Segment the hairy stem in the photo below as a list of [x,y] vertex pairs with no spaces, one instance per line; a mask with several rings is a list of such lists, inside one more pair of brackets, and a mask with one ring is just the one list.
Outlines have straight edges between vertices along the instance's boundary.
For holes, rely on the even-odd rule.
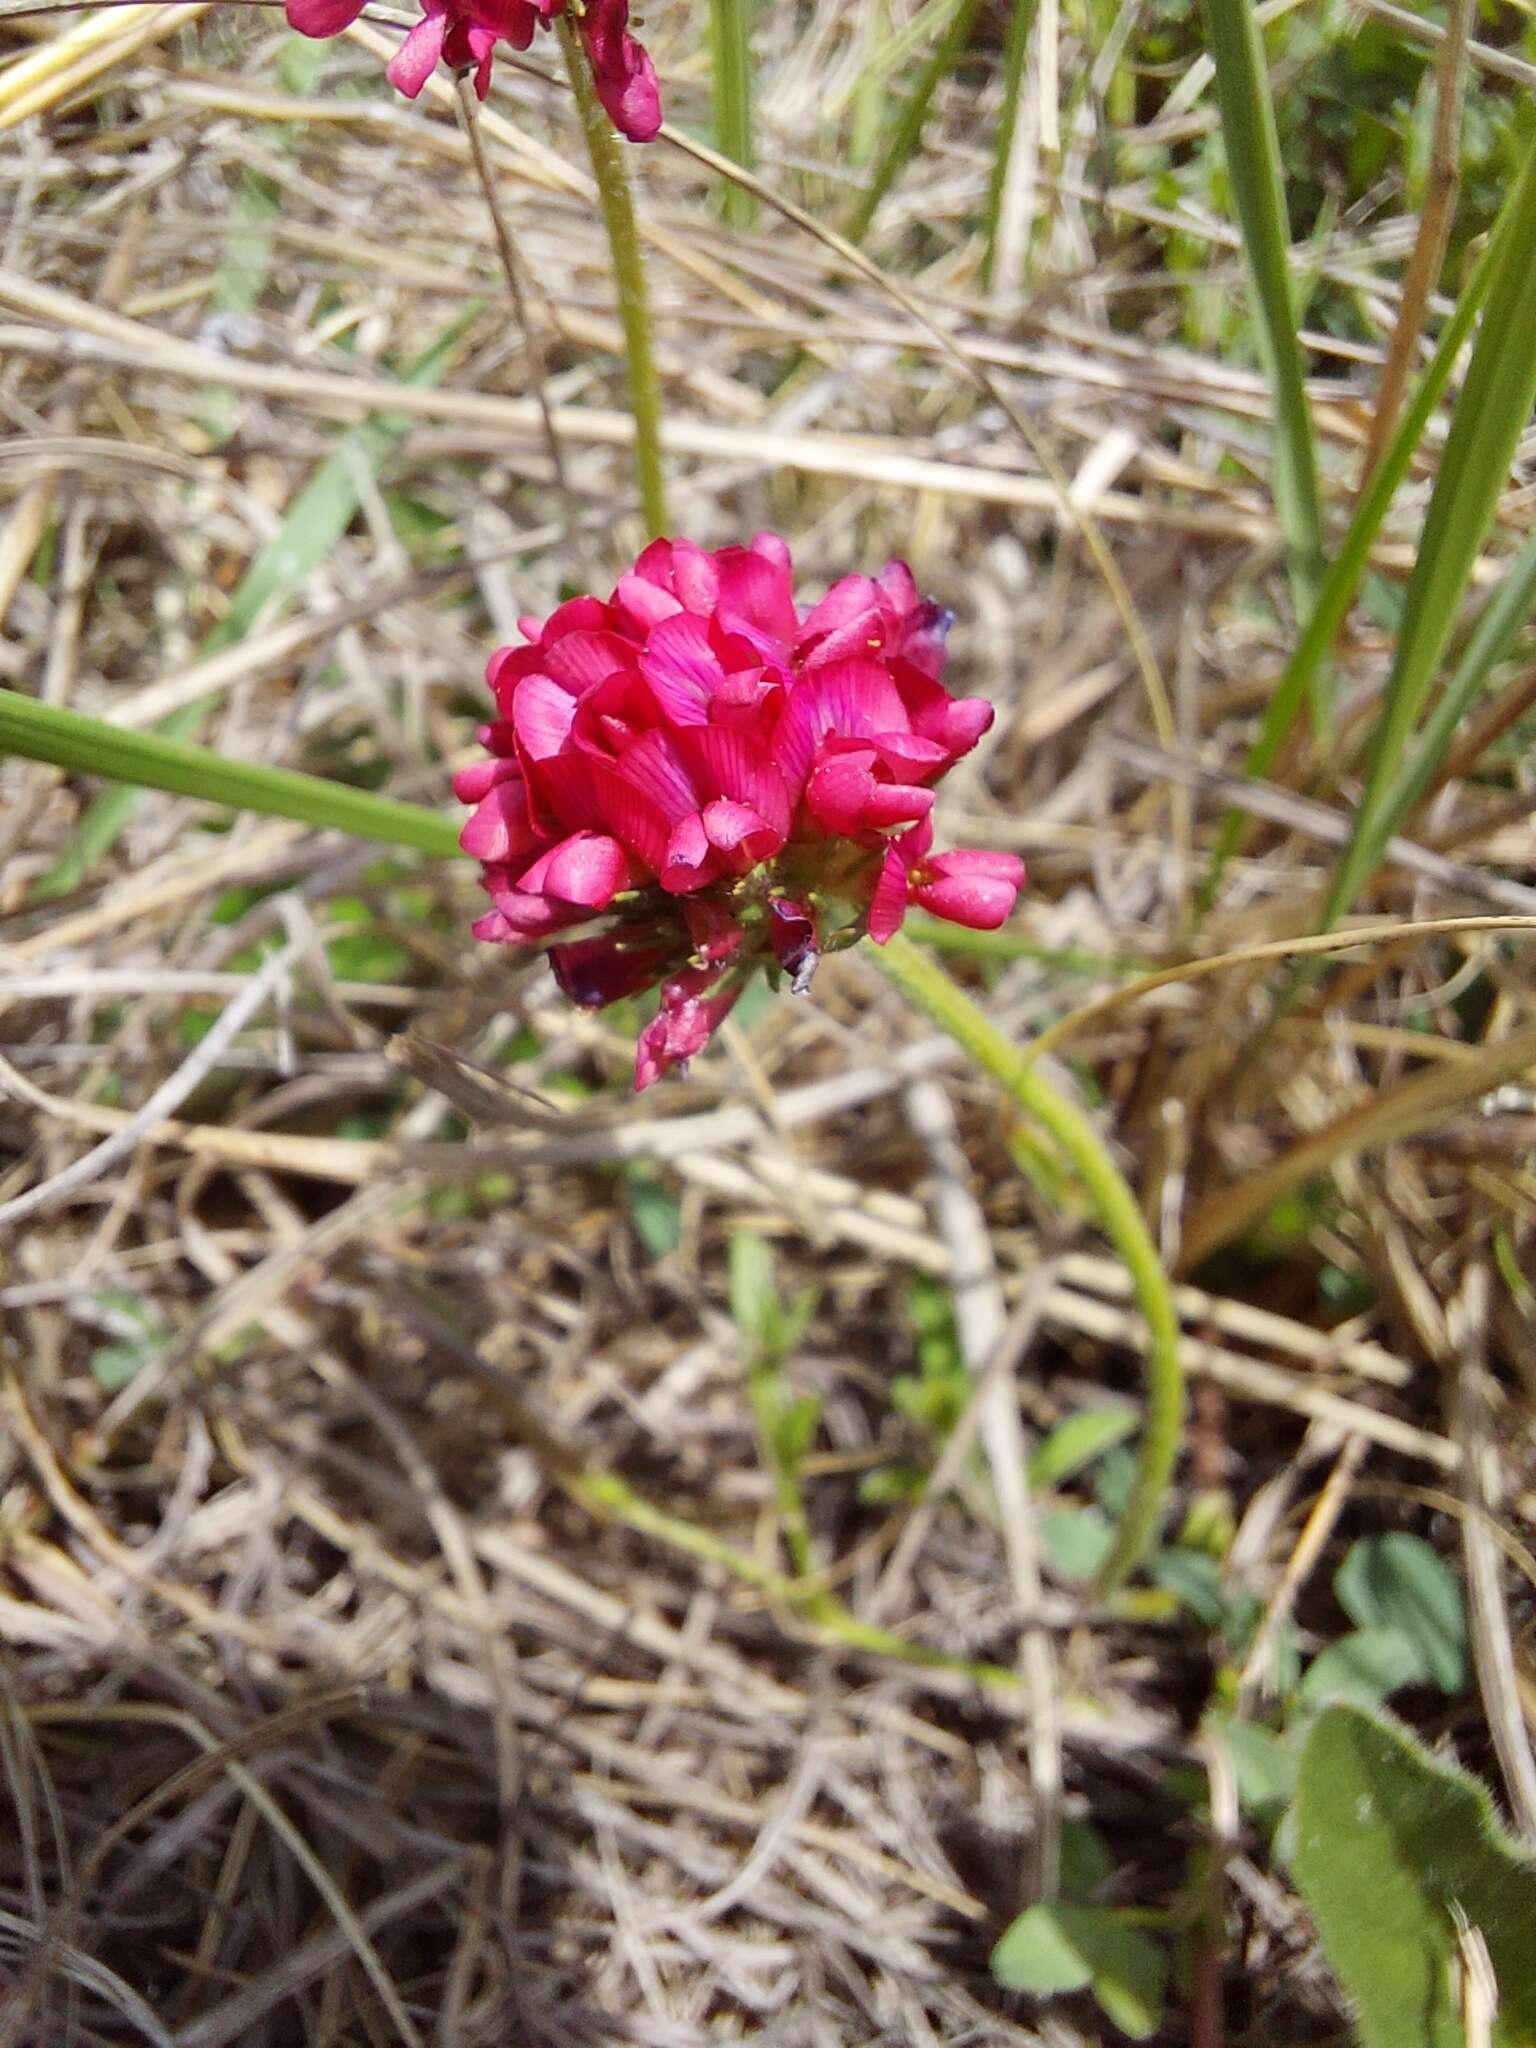
[[1185,1393],[1178,1327],[1168,1280],[1134,1195],[1089,1120],[1037,1068],[1030,1050],[1014,1045],[935,961],[899,934],[871,956],[897,990],[954,1039],[1008,1093],[1026,1117],[1043,1128],[1069,1162],[1128,1271],[1147,1326],[1146,1413],[1139,1447],[1137,1478],[1095,1585],[1100,1595],[1115,1591],[1138,1565],[1153,1542],[1181,1440]]
[[570,83],[576,100],[607,233],[621,325],[625,340],[629,400],[635,431],[635,470],[644,521],[652,537],[664,533],[668,526],[661,449],[661,396],[653,349],[651,320],[644,265],[628,176],[612,125],[597,97],[585,50],[569,13],[561,13],[556,22]]

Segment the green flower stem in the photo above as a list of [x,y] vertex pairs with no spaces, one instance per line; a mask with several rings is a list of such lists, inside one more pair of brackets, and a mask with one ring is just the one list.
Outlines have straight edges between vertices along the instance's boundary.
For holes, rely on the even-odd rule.
[[342,831],[352,836],[444,856],[457,853],[459,821],[421,806],[384,797],[326,779],[271,766],[238,762],[195,744],[128,730],[0,687],[0,757],[14,755],[105,778]]
[[991,1689],[1018,1690],[1018,1674],[1005,1666],[948,1655],[856,1617],[824,1587],[777,1571],[711,1532],[658,1508],[612,1472],[591,1472],[565,1468],[557,1474],[568,1493],[590,1512],[623,1525],[674,1550],[713,1565],[810,1623],[828,1639],[850,1650],[934,1670],[945,1671]]
[[1181,1440],[1185,1393],[1178,1329],[1169,1283],[1135,1197],[1088,1119],[1039,1072],[1028,1049],[1015,1046],[936,962],[899,934],[870,956],[904,997],[941,1027],[1008,1093],[1026,1116],[1043,1127],[1073,1168],[1130,1275],[1148,1330],[1146,1415],[1138,1452],[1137,1476],[1109,1552],[1097,1576],[1096,1590],[1101,1597],[1118,1589],[1139,1563],[1153,1542]]
[[561,13],[556,20],[569,79],[576,101],[608,237],[620,319],[625,341],[630,409],[635,427],[635,469],[643,516],[651,537],[668,531],[661,449],[661,396],[652,343],[652,328],[644,265],[629,182],[620,146],[607,113],[598,101],[586,54],[569,11]]

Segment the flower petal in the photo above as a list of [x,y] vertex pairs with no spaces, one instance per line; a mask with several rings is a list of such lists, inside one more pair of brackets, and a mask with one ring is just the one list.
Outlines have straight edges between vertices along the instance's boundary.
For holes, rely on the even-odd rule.
[[563,749],[575,716],[577,698],[548,674],[537,673],[523,677],[512,700],[511,717],[520,751],[527,762],[540,762],[559,754]]
[[635,1081],[636,1090],[642,1090],[701,1051],[739,997],[748,977],[739,971],[720,979],[713,969],[688,968],[663,985],[660,1011],[642,1033],[637,1046]]
[[912,878],[911,899],[933,914],[971,929],[994,930],[1004,923],[1012,911],[1025,878],[1024,863],[1016,856],[988,851],[955,851],[926,859]]
[[805,797],[806,809],[816,825],[829,834],[851,837],[900,825],[910,825],[928,814],[935,800],[932,790],[880,780],[873,772],[874,751],[836,754],[820,762],[810,778]]
[[678,736],[659,729],[646,735],[626,751],[616,768],[620,777],[642,791],[672,825],[700,808],[701,795],[678,750]]
[[638,663],[664,717],[675,726],[702,725],[707,719],[712,697],[723,680],[723,670],[710,642],[706,622],[690,611],[681,611],[657,624]]
[[449,15],[444,11],[428,14],[414,26],[386,68],[386,75],[390,83],[406,97],[413,100],[419,95],[440,58],[449,25]]
[[523,877],[521,887],[594,910],[606,908],[614,897],[631,882],[630,863],[625,849],[612,836],[583,832],[578,832],[542,856],[537,866],[541,874],[536,884],[531,872]]
[[548,958],[558,984],[569,1000],[581,1007],[597,1009],[652,985],[676,956],[676,947],[668,940],[620,930],[551,947]]
[[776,829],[780,845],[788,837],[793,808],[785,781],[778,768],[745,732],[716,726],[688,728],[674,736],[677,752],[686,764],[701,797],[723,797],[751,807]]
[[727,864],[716,847],[711,843],[702,815],[697,810],[679,821],[672,830],[658,874],[662,887],[672,894],[684,894],[705,886],[719,877]]
[[908,899],[907,867],[897,846],[892,845],[887,850],[867,914],[867,931],[874,942],[883,945],[899,930],[904,918]]
[[352,23],[362,11],[364,0],[287,0],[285,12],[289,27],[310,38],[323,39],[336,35]]
[[530,851],[538,844],[538,835],[529,820],[526,789],[521,778],[500,782],[488,791],[462,829],[459,840],[460,848],[473,858],[486,862],[505,862]]
[[723,855],[736,872],[743,873],[779,850],[784,838],[753,807],[721,797],[709,803],[700,815],[709,844]]
[[646,52],[627,31],[628,11],[627,0],[589,0],[580,22],[581,37],[590,57],[597,97],[620,133],[634,142],[653,140],[662,123],[659,88],[654,68]]
[[780,967],[792,977],[792,993],[803,994],[809,989],[815,969],[821,956],[814,912],[807,903],[781,896],[770,903],[770,944]]

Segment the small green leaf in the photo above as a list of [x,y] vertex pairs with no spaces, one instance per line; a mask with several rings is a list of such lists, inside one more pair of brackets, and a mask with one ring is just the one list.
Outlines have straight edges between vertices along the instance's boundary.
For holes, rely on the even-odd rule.
[[119,1391],[161,1355],[162,1347],[152,1342],[102,1344],[93,1351],[90,1358],[90,1369],[98,1384],[107,1392]]
[[1465,1687],[1467,1627],[1460,1587],[1436,1551],[1423,1540],[1403,1531],[1365,1538],[1353,1545],[1334,1579],[1334,1594],[1359,1629],[1395,1628],[1411,1640],[1419,1652],[1424,1677],[1448,1693],[1457,1694]]
[[1090,1986],[1097,2001],[1116,2026],[1133,2039],[1147,2039],[1158,2027],[1166,1985],[1167,1959],[1162,1946],[1115,1908],[1059,1903],[1031,1907],[1012,1924],[995,1947],[991,1959],[992,1972],[1002,1984],[1042,1998]]
[[1080,1818],[1068,1817],[1062,1823],[1060,1845],[1058,1880],[1061,1893],[1068,1900],[1083,1901],[1113,1874],[1115,1862],[1112,1850],[1101,1832],[1089,1822]]
[[992,1974],[1006,1988],[1024,1991],[1041,1998],[1085,1988],[1092,1980],[1092,1970],[1060,1922],[1059,1909],[1037,1903],[1012,1922],[991,1953]]
[[1205,1552],[1171,1547],[1161,1552],[1150,1562],[1149,1573],[1155,1583],[1174,1593],[1184,1607],[1207,1628],[1218,1629],[1224,1624],[1229,1611],[1219,1563]]
[[1231,1758],[1242,1808],[1266,1825],[1276,1819],[1293,1792],[1297,1765],[1296,1753],[1276,1730],[1226,1714],[1212,1713],[1207,1720],[1213,1734],[1226,1748]]
[[634,1163],[625,1172],[625,1198],[631,1223],[638,1237],[654,1258],[661,1258],[676,1248],[680,1237],[680,1214],[677,1199],[655,1171]]
[[1399,1627],[1375,1627],[1353,1631],[1320,1652],[1307,1669],[1299,1687],[1301,1699],[1311,1706],[1321,1706],[1334,1699],[1369,1707],[1379,1705],[1400,1688],[1424,1680],[1424,1661],[1417,1642]]
[[1040,1544],[1051,1567],[1059,1578],[1070,1581],[1084,1580],[1094,1577],[1108,1554],[1112,1540],[1112,1528],[1102,1512],[1095,1507],[1047,1509],[1039,1515],[1037,1527]]
[[1406,1729],[1384,1716],[1338,1702],[1320,1712],[1304,1744],[1293,1811],[1293,1871],[1312,1912],[1329,1961],[1356,2010],[1362,2048],[1464,2048],[1457,1973],[1460,1928],[1471,1927],[1481,1936],[1498,1982],[1498,2007],[1490,2031],[1495,2048],[1531,2048],[1536,2039],[1536,1868],[1500,1830],[1487,1789],[1458,1766],[1437,1761]]
[[1056,1487],[1133,1435],[1138,1423],[1137,1411],[1127,1405],[1115,1404],[1083,1409],[1063,1419],[1043,1438],[1027,1461],[1030,1486],[1038,1490]]

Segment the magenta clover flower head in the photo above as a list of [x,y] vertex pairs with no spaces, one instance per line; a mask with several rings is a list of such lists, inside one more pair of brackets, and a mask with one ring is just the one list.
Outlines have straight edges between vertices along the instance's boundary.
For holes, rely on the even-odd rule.
[[639,1038],[635,1084],[641,1089],[703,1048],[759,965],[804,991],[821,956],[869,937],[886,943],[913,902],[960,925],[993,930],[1009,916],[1025,875],[1018,857],[991,851],[933,852],[934,785],[991,725],[991,704],[952,697],[940,681],[948,614],[920,597],[907,566],[892,562],[876,577],[846,576],[803,616],[794,599],[788,546],[767,533],[712,553],[684,540],[653,542],[606,600],[582,595],[520,625],[527,644],[498,651],[486,671],[498,713],[478,734],[487,756],[455,777],[455,794],[473,809],[460,843],[479,862],[492,907],[473,927],[478,938],[507,945],[546,944],[557,981],[572,1002],[594,1008],[659,985],[660,1010]]
[[[495,46],[500,42],[520,51],[528,48],[536,28],[563,14],[568,0],[422,0],[423,17],[411,30],[385,71],[390,81],[405,97],[416,99],[439,60],[456,70],[473,69],[476,93],[483,100],[488,92]],[[629,0],[573,0],[578,29],[592,69],[595,91],[618,131],[632,141],[650,141],[658,133],[662,121],[657,77],[648,55],[628,32]],[[366,0],[285,0],[289,26],[308,37],[323,39],[338,34],[360,16]]]

